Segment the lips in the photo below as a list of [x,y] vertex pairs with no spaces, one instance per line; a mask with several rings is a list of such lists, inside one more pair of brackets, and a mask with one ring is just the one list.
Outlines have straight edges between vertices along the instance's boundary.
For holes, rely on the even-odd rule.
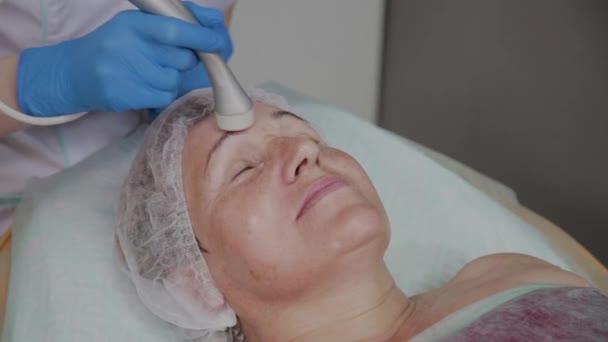
[[313,183],[308,189],[305,196],[297,216],[296,220],[302,216],[311,208],[319,202],[322,198],[345,185],[343,181],[338,178],[333,176],[328,176],[330,177],[325,177]]

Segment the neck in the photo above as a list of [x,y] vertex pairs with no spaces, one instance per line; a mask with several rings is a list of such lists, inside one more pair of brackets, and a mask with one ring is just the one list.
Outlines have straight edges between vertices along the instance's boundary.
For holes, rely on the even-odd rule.
[[257,315],[248,320],[241,317],[241,327],[249,341],[328,341],[347,340],[388,341],[412,320],[415,304],[396,285],[383,263],[379,270],[373,275],[366,274],[366,277],[339,282],[339,286],[327,287],[315,294],[293,303],[276,304],[257,311]]

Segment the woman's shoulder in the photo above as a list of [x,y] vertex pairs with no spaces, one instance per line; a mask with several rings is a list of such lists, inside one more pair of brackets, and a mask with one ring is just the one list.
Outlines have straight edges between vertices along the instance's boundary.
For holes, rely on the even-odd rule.
[[543,260],[529,255],[514,253],[501,253],[483,256],[469,262],[449,281],[442,287],[414,297],[432,304],[433,310],[427,323],[433,323],[450,313],[503,291],[531,285],[537,285],[579,287],[592,287],[594,286],[582,277]]
[[591,287],[593,286],[589,281],[577,274],[563,269],[557,266],[539,258],[524,254],[514,253],[500,253],[483,256],[473,260],[463,267],[451,281],[456,282],[464,281],[495,282],[500,282],[504,287],[508,286],[507,288],[532,284],[538,284]]
[[593,287],[590,283],[582,277],[543,260],[529,255],[513,253],[501,253],[483,256],[469,262],[447,283],[441,287],[413,297],[420,305],[420,319],[419,330],[422,330],[434,324],[448,315],[474,303],[482,300],[503,291],[531,285],[538,285],[576,287]]

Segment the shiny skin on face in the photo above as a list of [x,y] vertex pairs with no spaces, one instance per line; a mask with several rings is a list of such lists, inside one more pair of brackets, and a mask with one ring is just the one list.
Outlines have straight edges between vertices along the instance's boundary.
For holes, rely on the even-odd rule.
[[[344,152],[327,146],[318,133],[305,121],[290,113],[269,105],[256,103],[255,108],[256,122],[252,128],[241,132],[229,133],[218,130],[213,115],[197,124],[188,135],[183,152],[182,174],[189,213],[197,237],[205,251],[204,256],[216,284],[234,306],[230,297],[249,296],[271,300],[279,300],[305,294],[344,266],[344,262],[353,263],[358,259],[381,259],[388,244],[389,230],[386,214],[374,187],[362,167],[350,156]],[[357,258],[346,257],[357,253]],[[360,262],[362,268],[367,262]]]

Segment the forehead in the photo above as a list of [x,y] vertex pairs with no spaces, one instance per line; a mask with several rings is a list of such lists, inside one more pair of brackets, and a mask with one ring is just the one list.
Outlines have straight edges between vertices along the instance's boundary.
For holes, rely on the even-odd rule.
[[[194,126],[187,135],[183,151],[183,162],[186,164],[195,164],[198,166],[206,162],[209,154],[213,147],[226,132],[218,128],[215,115],[210,115]],[[245,131],[237,132],[231,134],[245,134],[249,135],[256,134],[264,135],[263,132],[271,127],[277,127],[276,125],[279,121],[274,114],[284,109],[267,104],[261,103],[254,103],[255,120],[253,126]],[[306,127],[312,131],[317,132],[309,123],[303,120],[291,119],[282,119],[281,121],[289,122],[289,127],[299,129],[299,127]]]
[[[200,148],[205,146],[212,145],[226,132],[218,128],[217,121],[215,115],[210,115],[198,123],[192,128],[188,134],[186,141],[186,145],[194,143]],[[283,109],[264,103],[255,103],[254,107],[255,119],[253,126],[247,130],[230,134],[244,134],[256,131],[260,131],[260,129],[268,125],[269,121],[273,121],[273,114]],[[305,121],[301,121],[293,124],[298,125],[309,125]]]

